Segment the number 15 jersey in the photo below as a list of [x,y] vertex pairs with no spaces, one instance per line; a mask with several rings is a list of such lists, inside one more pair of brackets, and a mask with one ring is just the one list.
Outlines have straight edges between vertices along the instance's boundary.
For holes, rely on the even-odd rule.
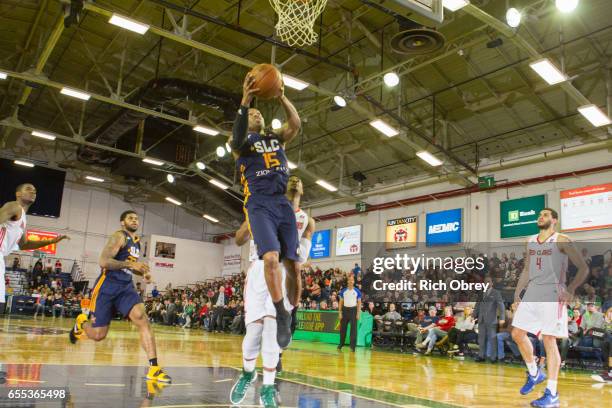
[[239,153],[240,155],[236,163],[240,172],[245,197],[247,198],[251,195],[285,195],[287,183],[289,176],[289,170],[282,140],[278,136],[273,133],[266,135],[250,131],[247,135],[247,141]]

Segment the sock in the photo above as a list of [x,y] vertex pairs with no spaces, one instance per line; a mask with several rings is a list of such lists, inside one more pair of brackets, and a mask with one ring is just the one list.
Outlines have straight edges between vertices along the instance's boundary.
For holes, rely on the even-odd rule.
[[275,302],[273,303],[277,313],[277,316],[281,314],[283,314],[283,315],[287,313],[285,308],[283,299],[281,298],[282,299],[277,302]]
[[537,362],[533,361],[530,363],[526,363],[529,373],[532,377],[536,375],[537,373],[538,368],[536,363]]
[[551,379],[547,380],[547,389],[550,390],[550,391],[553,396],[557,394],[557,381],[555,380],[549,380]]
[[243,367],[244,371],[248,372],[252,372],[255,370],[256,360],[256,359],[249,360],[243,359]]
[[270,371],[266,369],[263,369],[263,385],[273,385],[275,380],[276,371],[274,370]]
[[150,367],[151,366],[158,366],[158,363],[157,358],[153,358],[149,360]]

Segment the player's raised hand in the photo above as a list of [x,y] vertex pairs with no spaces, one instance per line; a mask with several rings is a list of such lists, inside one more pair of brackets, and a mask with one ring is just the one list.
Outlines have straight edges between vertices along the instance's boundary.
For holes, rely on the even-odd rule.
[[152,278],[151,274],[147,272],[147,273],[144,274],[143,277],[145,283],[148,284],[152,283]]
[[243,85],[243,96],[241,104],[244,106],[249,106],[256,94],[259,90],[259,88],[255,88],[255,76],[249,72],[246,76]]

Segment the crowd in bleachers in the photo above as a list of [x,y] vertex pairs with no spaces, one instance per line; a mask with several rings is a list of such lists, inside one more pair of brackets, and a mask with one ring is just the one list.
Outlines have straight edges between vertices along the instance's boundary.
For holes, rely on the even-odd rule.
[[14,256],[6,269],[5,282],[8,295],[12,295],[14,306],[10,312],[15,313],[33,314],[35,318],[54,317],[73,317],[79,314],[83,306],[88,304],[88,294],[78,293],[74,288],[71,274],[65,271],[65,266],[61,259],[32,259],[30,266],[22,265],[22,257]]

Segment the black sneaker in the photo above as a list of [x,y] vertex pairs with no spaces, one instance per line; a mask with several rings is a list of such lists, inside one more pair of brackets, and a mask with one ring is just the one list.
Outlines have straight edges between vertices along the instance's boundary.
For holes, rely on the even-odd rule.
[[297,327],[297,307],[294,307],[291,312],[291,322],[290,327],[292,336],[295,332]]
[[339,345],[338,344],[337,349],[338,351],[342,351],[343,346]]
[[280,375],[282,372],[282,353],[281,355],[280,353],[279,358],[276,368],[277,375]]
[[277,310],[276,322],[277,320],[277,342],[280,348],[285,349],[288,347],[291,341],[291,314],[285,310],[284,313],[279,313]]
[[355,352],[356,351],[355,347],[351,347],[351,352]]

